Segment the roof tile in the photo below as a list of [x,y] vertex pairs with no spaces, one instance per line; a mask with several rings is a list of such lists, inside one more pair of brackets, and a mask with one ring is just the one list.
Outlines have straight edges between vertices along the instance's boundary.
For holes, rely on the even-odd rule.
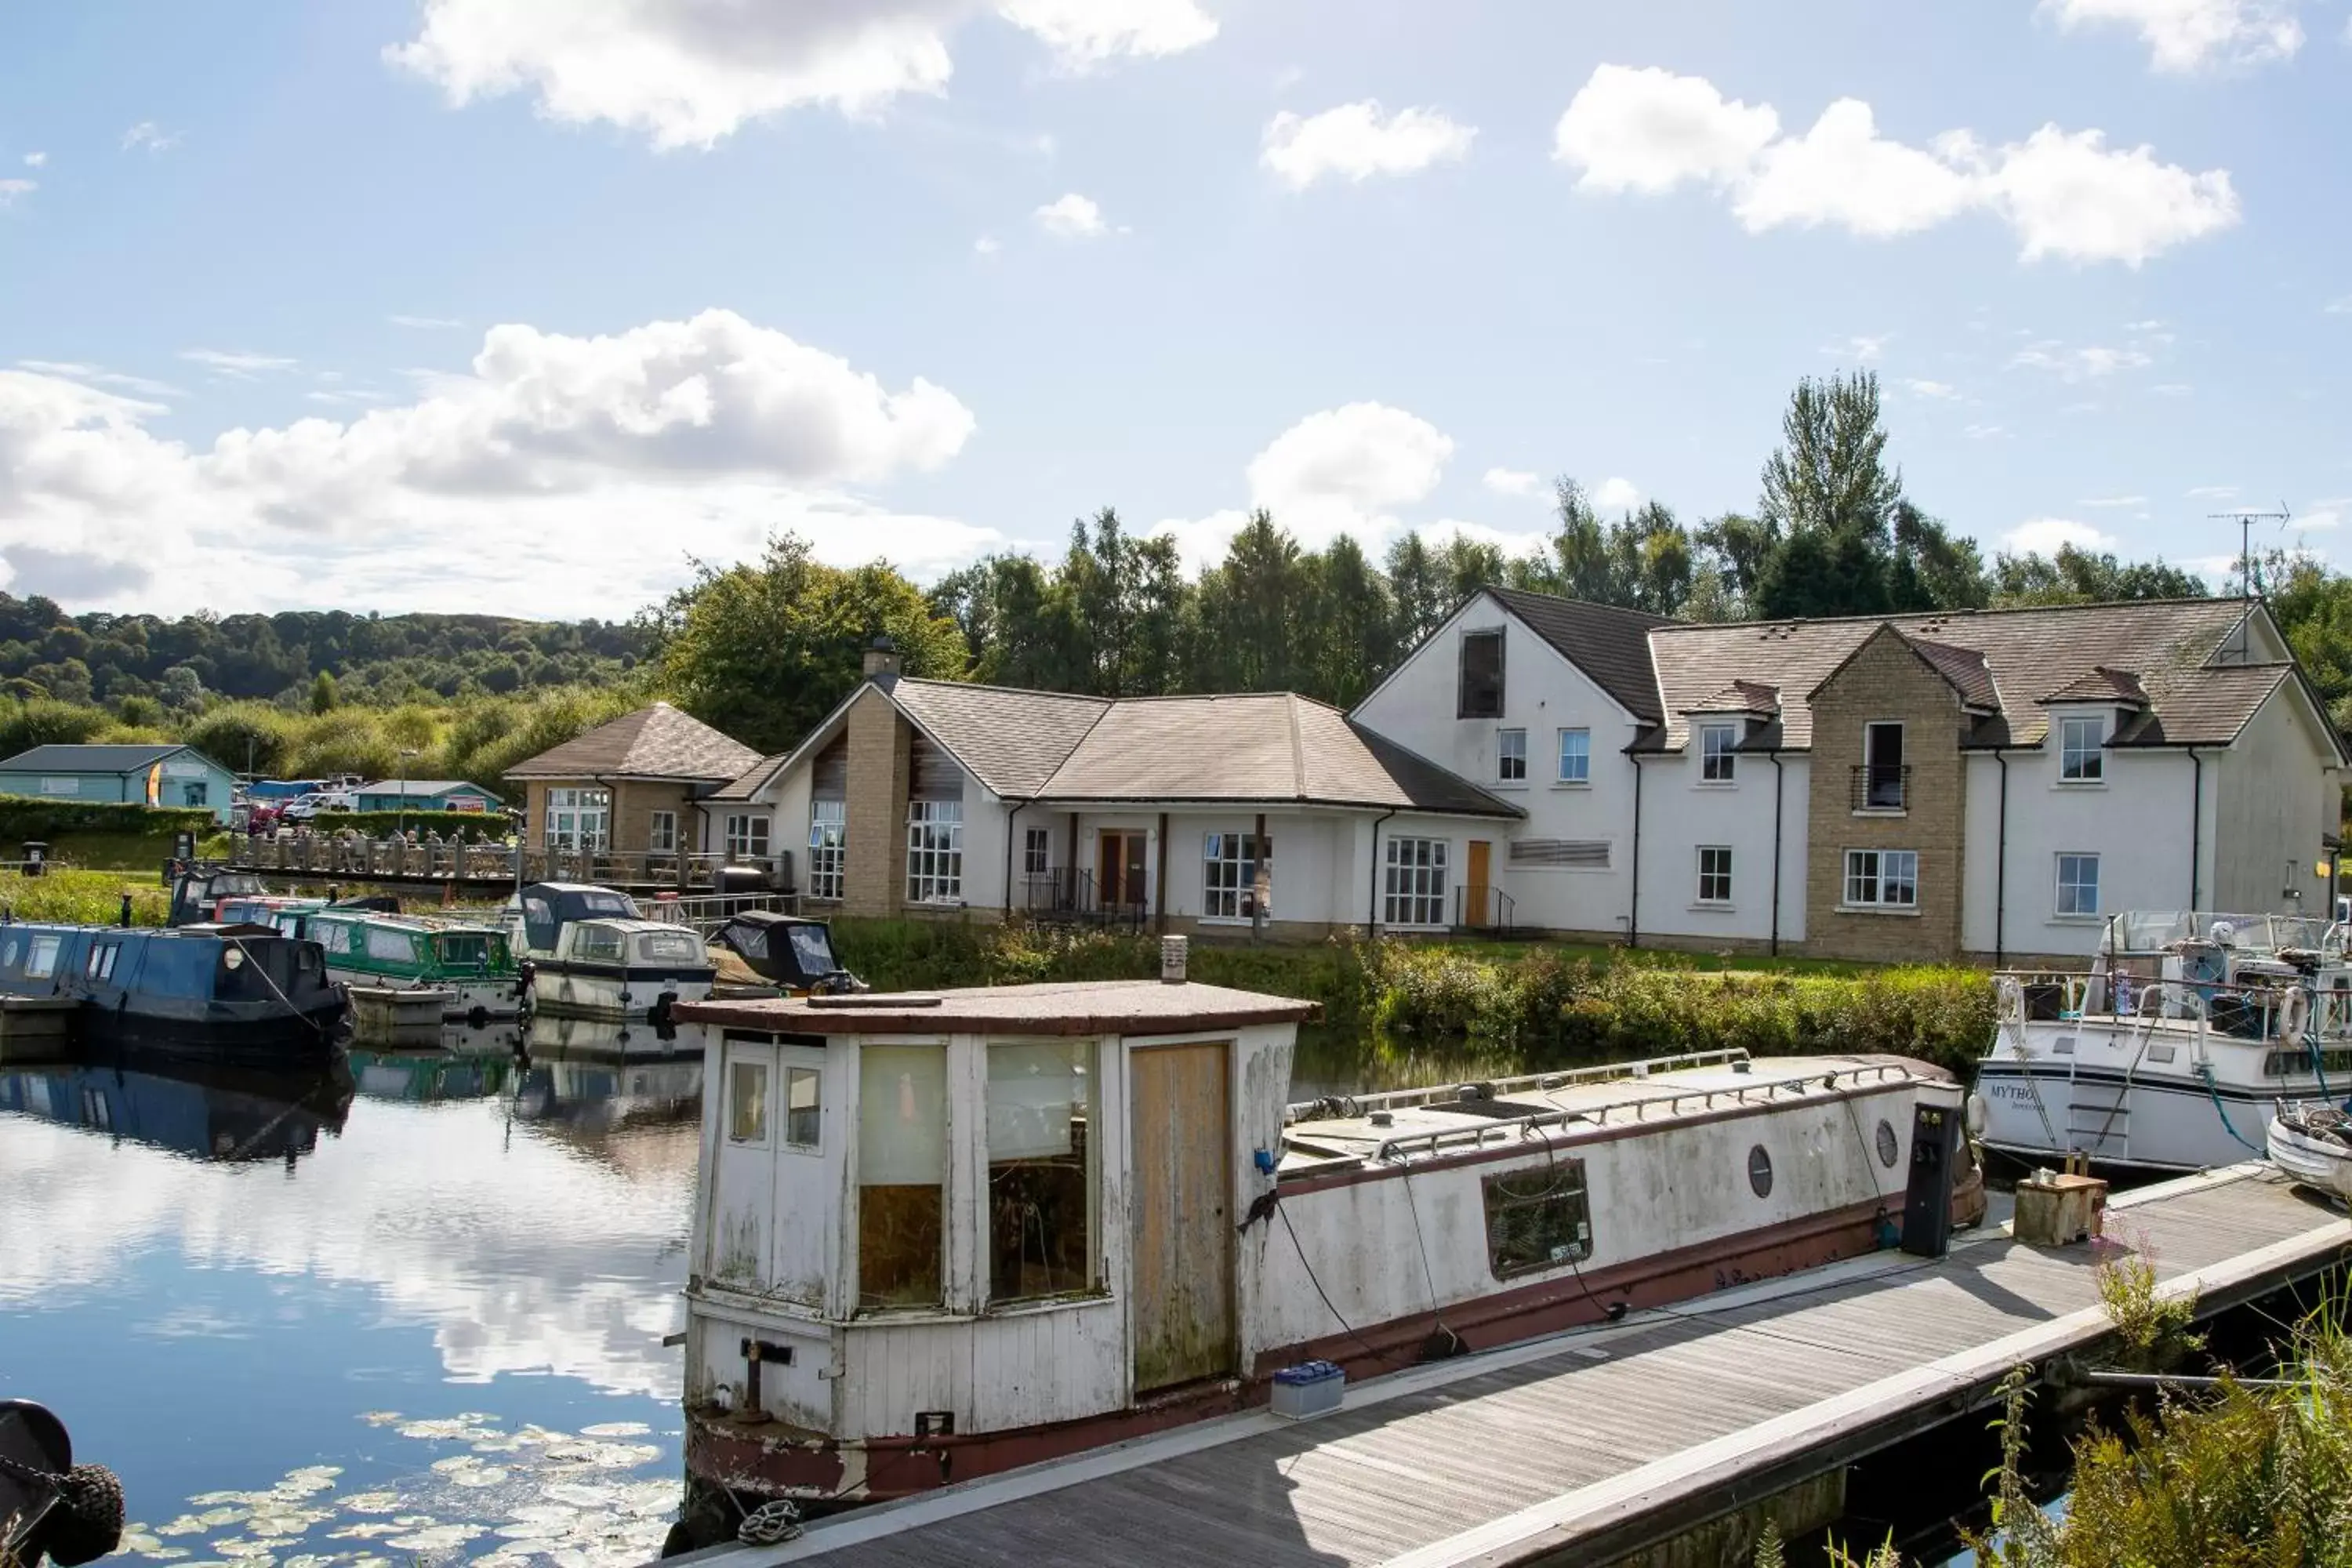
[[667,702],[657,702],[611,721],[512,767],[506,778],[587,778],[608,776],[678,779],[728,783],[740,776],[761,759],[756,752]]

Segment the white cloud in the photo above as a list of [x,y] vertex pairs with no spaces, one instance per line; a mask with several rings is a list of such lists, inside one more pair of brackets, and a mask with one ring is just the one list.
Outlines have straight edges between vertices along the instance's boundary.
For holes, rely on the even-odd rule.
[[2005,434],[2005,427],[1996,424],[1978,423],[1964,427],[1962,434],[1969,439],[1986,439]]
[[1863,335],[1859,334],[1823,346],[1819,352],[1831,358],[1850,359],[1863,365],[1879,361],[1893,334]]
[[2018,350],[2010,362],[2011,367],[2041,369],[2056,374],[2068,383],[2105,377],[2121,370],[2142,368],[2152,363],[2150,355],[2137,348],[2093,345],[2069,348],[2058,340],[2044,338]]
[[2352,511],[2352,498],[2338,497],[2314,500],[2293,517],[2293,525],[2298,528],[2314,531],[2332,530],[2340,526],[2347,513]]
[[2200,500],[2221,500],[2232,498],[2238,494],[2240,487],[2233,485],[2209,485],[2191,488],[2185,492],[2188,498]]
[[2067,30],[2107,23],[2134,27],[2150,49],[2152,65],[2160,71],[2188,72],[2210,64],[2252,64],[2292,57],[2301,46],[2305,34],[2295,16],[2296,0],[2044,0],[2044,5]]
[[1930,400],[1948,401],[1959,396],[1957,389],[1949,384],[1926,379],[1906,379],[1902,384],[1913,395]]
[[1327,174],[1360,183],[1377,174],[1395,175],[1420,172],[1438,163],[1465,159],[1477,132],[1432,109],[1406,108],[1385,119],[1377,101],[1365,100],[1339,106],[1307,118],[1286,110],[1275,116],[1264,132],[1261,162],[1293,190],[1302,190]]
[[974,249],[977,254],[983,257],[993,257],[1002,251],[1002,243],[992,236],[982,235],[974,240]]
[[0,179],[0,209],[5,209],[20,197],[28,195],[38,188],[37,182],[18,178]]
[[1218,23],[1192,0],[1002,0],[1000,15],[1045,42],[1065,69],[1085,70],[1120,56],[1154,57],[1181,53],[1208,43],[1218,34]]
[[1509,531],[1470,521],[1448,518],[1415,531],[1430,545],[1442,547],[1455,537],[1499,549],[1507,559],[1520,558],[1532,553],[1548,553],[1551,536],[1544,531]]
[[210,368],[225,375],[238,379],[248,379],[259,374],[281,372],[294,368],[298,363],[295,359],[245,352],[205,349],[183,350],[178,357]]
[[127,152],[142,150],[151,153],[160,153],[178,145],[180,138],[176,134],[165,132],[154,121],[141,121],[128,128],[121,137],[121,148]]
[[100,366],[85,363],[20,359],[15,363],[19,369],[81,383],[89,386],[112,388],[151,397],[165,397],[184,395],[180,389],[169,384],[132,374],[112,372]]
[[1538,494],[1541,487],[1539,476],[1532,471],[1513,470],[1497,467],[1487,469],[1481,480],[1486,489],[1497,494],[1517,497],[1530,497]]
[[2152,395],[2169,396],[2186,396],[2191,395],[2193,388],[2192,384],[2184,383],[2163,383],[2155,384],[2147,388]]
[[461,320],[446,318],[405,314],[391,314],[386,319],[390,324],[414,330],[450,330],[462,328],[465,324]]
[[37,168],[44,167],[47,160],[47,155],[46,152],[36,151],[24,154],[22,160],[25,166]]
[[[0,556],[26,545],[140,574],[134,605],[184,610],[202,603],[309,604],[325,595],[346,605],[492,610],[528,602],[542,614],[614,613],[614,605],[654,599],[682,577],[684,552],[726,560],[751,553],[771,528],[799,528],[828,560],[866,561],[880,548],[917,573],[966,561],[996,537],[952,520],[890,514],[855,491],[954,458],[975,427],[971,413],[947,390],[919,378],[896,392],[841,359],[724,310],[601,337],[569,337],[513,324],[490,329],[467,375],[441,376],[407,403],[366,411],[344,424],[325,417],[222,434],[205,449],[161,439],[145,426],[162,408],[55,375],[0,370]],[[267,542],[287,531],[302,542],[301,564]],[[397,552],[372,547],[388,536],[415,545]],[[458,555],[471,563],[462,574],[445,569]]]
[[2097,509],[2115,509],[2139,508],[2147,505],[2148,498],[2143,495],[2119,495],[2087,499],[2077,501],[2078,506]]
[[2072,132],[2046,124],[2021,142],[1989,149],[1969,131],[1947,132],[1922,148],[1882,137],[1870,105],[1853,98],[1836,100],[1802,135],[1782,135],[1776,110],[1728,100],[1705,79],[1603,64],[1577,93],[1556,128],[1554,156],[1580,171],[1579,188],[1601,193],[1664,193],[1689,182],[1724,192],[1742,226],[1753,234],[1785,226],[1832,226],[1863,237],[1885,238],[1920,232],[1976,211],[2009,223],[2028,261],[2046,257],[2139,265],[2163,250],[2232,226],[2241,216],[2237,196],[2227,171],[2196,173],[2158,162],[2150,147],[2110,150],[2096,129]]
[[[1436,489],[1455,444],[1426,421],[1406,411],[1366,401],[1309,415],[1278,436],[1248,464],[1245,474],[1252,510],[1265,509],[1306,547],[1318,550],[1344,532],[1371,550],[1404,528],[1395,510],[1423,500]],[[1245,510],[1223,509],[1201,519],[1163,521],[1154,531],[1173,534],[1188,567],[1213,564],[1248,517]]]
[[2061,547],[2071,545],[2079,550],[2100,552],[2113,550],[2117,542],[2114,538],[2077,521],[2053,517],[2034,518],[2009,531],[2003,537],[2003,543],[2011,552],[2054,555]]
[[1604,479],[1593,491],[1591,497],[1591,503],[1598,512],[1628,512],[1640,504],[1643,492],[1629,479],[1620,477],[1612,477]]
[[[453,106],[522,90],[535,93],[539,113],[563,123],[606,121],[646,135],[657,149],[709,148],[751,122],[803,107],[824,107],[855,117],[877,115],[901,96],[940,93],[953,72],[948,38],[982,4],[976,0],[573,0],[564,5],[518,5],[511,0],[424,0],[422,23],[414,39],[386,47],[385,59],[437,85]],[[1118,55],[1165,55],[1195,47],[1214,36],[1217,24],[1192,0],[1004,0],[1001,14],[1044,41],[1064,68],[1083,69]]]
[[1108,231],[1098,205],[1082,195],[1071,192],[1034,210],[1034,217],[1043,230],[1055,237],[1068,239],[1084,239],[1098,237]]
[[2329,301],[2324,308],[2325,313],[2338,314],[2352,314],[2352,295],[2347,295]]
[[1757,158],[1780,132],[1779,114],[1768,105],[1752,106],[1727,99],[1706,79],[1675,75],[1663,69],[1604,64],[1597,68],[1569,105],[1555,129],[1554,158],[1580,168],[1579,188],[1605,193],[1661,194],[1688,181],[1728,184],[1748,176]]

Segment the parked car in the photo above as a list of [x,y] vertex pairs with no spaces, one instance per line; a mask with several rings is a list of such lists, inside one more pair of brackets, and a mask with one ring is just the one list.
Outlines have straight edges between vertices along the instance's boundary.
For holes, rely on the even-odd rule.
[[310,792],[287,804],[281,810],[285,820],[298,822],[311,820],[322,813],[356,811],[356,796],[348,792],[334,790]]

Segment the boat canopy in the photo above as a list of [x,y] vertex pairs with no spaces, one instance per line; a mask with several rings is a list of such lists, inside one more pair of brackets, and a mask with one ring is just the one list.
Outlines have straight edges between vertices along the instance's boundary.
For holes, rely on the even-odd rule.
[[554,952],[562,928],[577,921],[594,919],[638,920],[642,913],[632,897],[614,889],[590,884],[542,882],[523,887],[515,897],[509,910],[520,913],[527,948],[541,952]]
[[709,968],[709,958],[705,945],[689,927],[640,920],[612,919],[577,921],[568,927],[569,944],[562,956],[582,962]]
[[2336,954],[2344,951],[2344,929],[2316,916],[2168,910],[2120,911],[2108,919],[2100,949],[2101,957],[2161,954],[2191,944],[2206,944],[2244,953],[2292,952]]
[[713,935],[711,942],[739,956],[760,975],[791,989],[814,989],[844,972],[831,943],[829,928],[824,921],[767,910],[745,910],[731,916]]

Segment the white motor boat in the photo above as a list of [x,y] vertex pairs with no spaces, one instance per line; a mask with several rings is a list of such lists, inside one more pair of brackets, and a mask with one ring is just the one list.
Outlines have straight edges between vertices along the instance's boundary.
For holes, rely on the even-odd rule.
[[624,1023],[646,1021],[664,1028],[674,1005],[708,998],[716,975],[716,966],[701,937],[688,925],[642,919],[635,900],[615,889],[583,884],[540,883],[523,888],[508,906],[506,920],[511,943],[530,973],[536,1010],[555,1016],[597,1018]]
[[1985,1146],[2038,1165],[2079,1153],[2102,1166],[2183,1171],[2215,1167],[2264,1155],[2263,1130],[2280,1101],[2326,1103],[2352,1087],[2352,975],[2343,926],[2304,917],[2177,912],[2128,912],[2112,916],[2088,973],[2006,973],[1997,976],[1999,1014],[1994,1040],[1979,1063],[1978,1089],[1986,1109]]
[[2294,1103],[2282,1106],[2268,1127],[2267,1144],[2270,1159],[2295,1182],[2352,1203],[2352,1116],[2335,1105]]

